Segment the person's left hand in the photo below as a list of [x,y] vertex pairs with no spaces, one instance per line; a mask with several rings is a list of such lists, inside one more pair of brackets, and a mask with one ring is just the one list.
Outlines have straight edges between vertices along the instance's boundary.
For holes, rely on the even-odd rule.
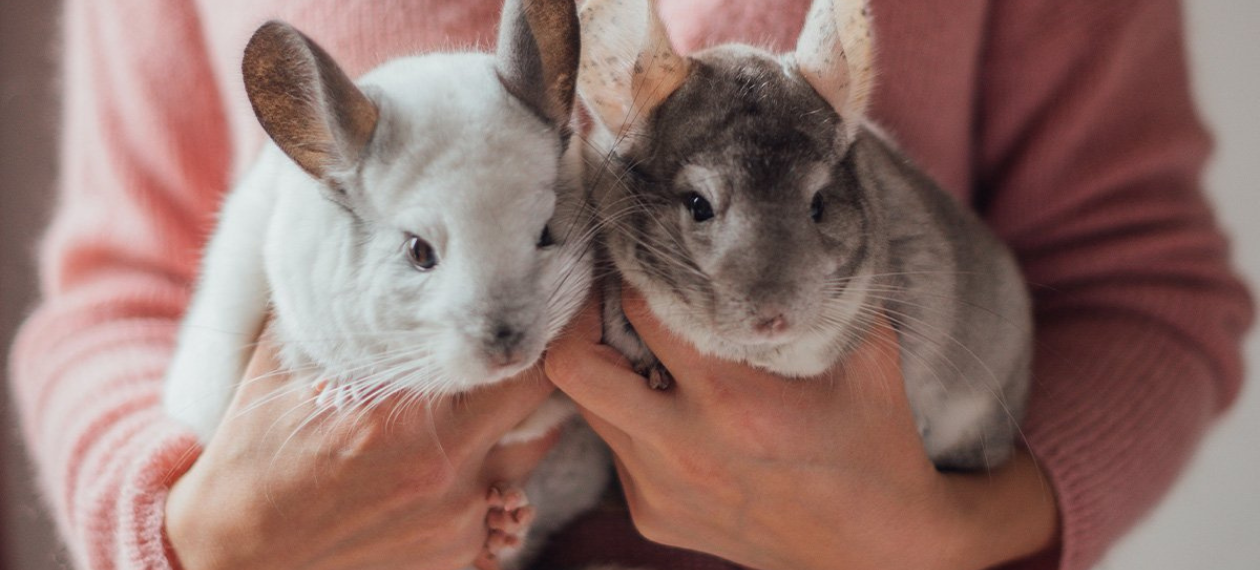
[[[1008,467],[990,474],[948,476],[934,469],[919,438],[902,381],[897,335],[883,318],[877,319],[867,340],[843,363],[819,378],[787,379],[744,365],[706,357],[662,327],[637,294],[628,289],[622,304],[636,331],[674,376],[675,384],[668,392],[651,391],[617,351],[600,343],[599,307],[587,307],[566,335],[548,350],[547,375],[581,407],[584,416],[613,450],[634,524],[648,540],[704,552],[761,570],[897,568],[977,568],[1039,551],[1054,539],[1055,509],[1028,454],[1021,451]],[[1000,498],[1005,493],[1042,505],[1039,511],[992,508],[989,497]],[[1006,524],[1001,535],[987,535],[991,524]]]

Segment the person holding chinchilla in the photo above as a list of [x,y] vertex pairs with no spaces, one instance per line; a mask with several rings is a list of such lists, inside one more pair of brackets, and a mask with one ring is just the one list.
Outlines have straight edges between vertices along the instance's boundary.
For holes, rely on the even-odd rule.
[[[858,348],[843,390],[790,392],[781,378],[700,355],[671,339],[633,291],[625,295],[625,315],[676,380],[670,391],[652,392],[599,340],[599,318],[588,311],[548,354],[545,370],[612,446],[630,510],[599,509],[554,538],[538,567],[576,567],[594,561],[658,568],[725,568],[732,562],[755,568],[978,568],[1006,563],[1018,568],[1087,568],[1164,493],[1206,428],[1234,399],[1241,379],[1238,344],[1251,319],[1250,297],[1231,271],[1224,242],[1199,189],[1208,142],[1189,99],[1177,2],[1001,2],[915,6],[872,1],[879,74],[869,113],[939,185],[974,210],[1013,251],[1033,294],[1035,330],[1031,393],[1019,443],[1010,462],[988,474],[940,474],[926,460],[899,382],[891,331],[878,327]],[[323,453],[346,433],[272,432],[275,417],[229,414],[220,431],[236,435],[201,449],[193,434],[160,413],[159,392],[205,239],[221,198],[264,140],[238,79],[240,54],[250,33],[268,18],[283,18],[318,39],[354,78],[385,59],[424,49],[489,41],[500,1],[379,3],[171,2],[152,4],[67,0],[62,200],[41,252],[44,300],[17,338],[12,375],[25,434],[72,558],[82,568],[460,568],[483,547],[485,487],[495,480],[522,478],[547,451],[546,439],[526,448],[494,448],[493,443],[553,390],[542,380],[507,383],[424,413],[391,418],[387,408],[347,426],[362,445]],[[810,6],[807,0],[782,1],[657,0],[679,54],[725,41],[761,42],[774,53],[791,52]],[[242,406],[263,401],[273,377],[235,395]],[[270,349],[256,351],[252,373],[275,368]]]

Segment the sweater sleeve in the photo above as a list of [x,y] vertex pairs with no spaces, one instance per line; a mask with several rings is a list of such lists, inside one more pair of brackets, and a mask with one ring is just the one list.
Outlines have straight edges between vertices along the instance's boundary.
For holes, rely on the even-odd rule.
[[1090,567],[1166,493],[1211,423],[1237,397],[1242,375],[1240,340],[1253,318],[1249,294],[1231,270],[1228,249],[1200,187],[1201,172],[1210,144],[1190,98],[1179,6],[1175,0],[1049,0],[1032,2],[994,2],[983,63],[980,136],[981,207],[992,226],[1017,252],[1035,298],[1037,326],[1033,393],[1024,436],[1055,492],[1061,515],[1061,544],[1055,568],[1077,570]]
[[64,93],[59,202],[40,254],[42,303],[20,330],[14,349],[10,374],[26,443],[36,462],[40,484],[77,567],[96,569],[170,568],[174,566],[164,539],[163,520],[166,491],[200,453],[194,435],[164,417],[160,407],[160,389],[201,246],[208,234],[213,210],[226,184],[228,152],[222,114],[194,9],[185,1],[68,0],[64,16]]

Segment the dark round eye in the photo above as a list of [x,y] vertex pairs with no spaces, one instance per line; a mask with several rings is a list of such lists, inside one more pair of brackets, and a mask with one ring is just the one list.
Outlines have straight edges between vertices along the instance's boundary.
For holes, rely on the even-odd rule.
[[685,198],[685,202],[693,218],[697,222],[704,222],[713,218],[714,214],[711,204],[702,196],[694,192],[688,194]]
[[537,248],[546,248],[554,245],[555,243],[548,226],[544,226],[541,234],[537,242]]
[[824,211],[824,205],[822,193],[818,192],[814,197],[810,205],[810,218],[816,223],[821,221]]
[[416,268],[422,271],[426,271],[430,270],[436,266],[438,262],[436,253],[431,245],[427,241],[415,236],[411,236],[406,243],[406,250],[410,263]]

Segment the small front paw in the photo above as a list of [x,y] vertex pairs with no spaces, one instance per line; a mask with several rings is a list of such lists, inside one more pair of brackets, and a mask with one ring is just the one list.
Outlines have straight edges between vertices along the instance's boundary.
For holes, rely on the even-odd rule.
[[483,570],[494,570],[500,567],[503,560],[511,558],[519,553],[524,545],[530,527],[536,516],[536,509],[529,502],[523,490],[515,487],[499,485],[491,489],[488,497],[489,507],[486,519],[488,535],[484,549],[477,563],[477,568]]
[[650,364],[635,368],[635,372],[644,377],[649,388],[660,391],[668,390],[674,384],[674,379],[672,375],[664,365],[658,361],[654,361]]
[[654,390],[662,391],[667,390],[674,384],[674,379],[672,375],[663,364],[657,362],[649,371],[647,378],[649,387]]

